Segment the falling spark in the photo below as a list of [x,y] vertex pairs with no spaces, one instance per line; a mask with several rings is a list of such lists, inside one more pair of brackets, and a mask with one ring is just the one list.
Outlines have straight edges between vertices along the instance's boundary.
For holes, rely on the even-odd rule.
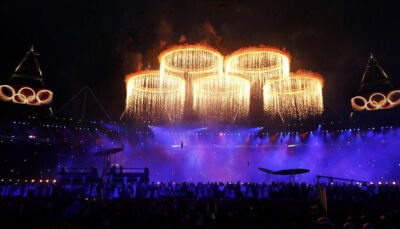
[[210,76],[199,78],[193,81],[193,88],[194,110],[198,113],[200,118],[204,120],[233,121],[242,119],[247,117],[249,111],[250,93],[250,84],[248,80],[242,77],[230,76],[217,76]]
[[159,71],[142,71],[127,76],[126,81],[127,96],[126,103],[126,113],[139,120],[150,120],[154,121],[159,120],[168,120],[173,121],[182,118],[185,95],[185,83],[184,79],[178,77],[167,75],[160,76]]
[[250,111],[250,100],[254,104],[261,103],[259,107],[263,113],[263,101],[265,111],[284,117],[296,117],[303,118],[320,114],[323,110],[322,93],[322,82],[319,75],[307,72],[298,72],[290,76],[290,58],[288,54],[280,50],[267,47],[253,47],[240,49],[225,59],[225,72],[223,67],[224,58],[217,50],[201,44],[202,45],[184,45],[176,46],[166,50],[159,55],[160,71],[153,71],[141,72],[129,75],[126,80],[127,86],[126,112],[140,120],[181,119],[184,114],[196,112],[202,120],[233,121],[246,118]]
[[292,74],[290,78],[282,78],[268,81],[264,87],[264,110],[274,116],[279,116],[304,119],[310,116],[316,116],[322,114],[323,110],[322,87],[322,77],[316,73],[298,71],[300,72]]
[[161,75],[165,74],[174,75],[185,77],[189,77],[194,78],[207,76],[212,75],[222,75],[223,67],[223,56],[216,50],[210,47],[203,45],[179,45],[166,50],[159,55],[160,67]]
[[290,59],[288,54],[278,49],[267,47],[250,47],[244,48],[238,50],[225,59],[225,71],[227,75],[242,76],[247,77],[251,82],[253,90],[252,93],[257,97],[262,97],[262,88],[266,81],[275,77],[289,77],[290,67]]

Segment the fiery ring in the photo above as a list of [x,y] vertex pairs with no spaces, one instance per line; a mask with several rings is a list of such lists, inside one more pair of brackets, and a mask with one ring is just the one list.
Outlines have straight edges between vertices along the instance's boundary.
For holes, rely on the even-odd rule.
[[282,51],[278,49],[267,47],[251,47],[247,48],[239,49],[226,58],[225,63],[225,70],[228,75],[240,75],[248,77],[250,80],[255,81],[259,80],[263,81],[270,78],[278,76],[279,77],[289,77],[290,62],[290,58],[289,54]]
[[149,120],[168,119],[172,120],[181,118],[183,114],[183,109],[185,97],[185,80],[180,77],[165,75],[161,76],[159,71],[144,71],[131,74],[126,77],[126,88],[127,92],[126,107],[126,112],[139,120]]
[[250,99],[250,84],[249,80],[243,77],[229,76],[220,76],[216,75],[214,76],[208,76],[199,78],[193,81],[193,107],[195,111],[197,111],[201,119],[205,120],[207,119],[223,121],[232,121],[232,120],[245,118],[248,116]]
[[[143,92],[156,93],[166,93],[175,91],[179,90],[183,87],[184,89],[185,84],[185,80],[178,76],[168,75],[160,76],[159,71],[148,70],[150,71],[142,71],[130,74],[126,77],[127,91],[128,93],[132,90]],[[173,81],[177,83],[176,85],[167,85],[168,81],[172,82]]]
[[223,56],[216,50],[210,47],[203,45],[181,45],[166,50],[159,55],[160,69],[161,75],[167,74],[172,75],[178,75],[182,77],[186,77],[187,75],[193,77],[211,75],[217,74],[221,75],[223,70]]
[[295,73],[289,78],[283,78],[267,81],[264,87],[263,96],[264,94],[264,110],[275,116],[283,116],[295,118],[304,118],[308,116],[313,116],[322,114],[323,110],[322,85],[321,77],[317,74],[313,73]]

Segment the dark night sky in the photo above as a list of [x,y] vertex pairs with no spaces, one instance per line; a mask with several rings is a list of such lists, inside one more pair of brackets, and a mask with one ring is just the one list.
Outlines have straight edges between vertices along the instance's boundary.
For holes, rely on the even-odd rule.
[[89,85],[112,115],[115,120],[123,110],[125,97],[124,78],[126,74],[140,68],[141,63],[158,69],[157,54],[164,48],[177,43],[183,35],[189,43],[205,41],[218,49],[225,55],[243,46],[262,44],[286,49],[292,56],[292,70],[305,69],[317,72],[324,76],[324,90],[325,102],[339,112],[347,115],[350,109],[349,97],[356,91],[371,50],[395,85],[400,86],[398,62],[400,55],[400,8],[396,6],[396,1],[341,1],[301,0],[289,1],[275,0],[271,1],[217,0],[202,1],[198,0],[174,1],[159,0],[133,1],[65,1],[23,0],[15,1],[3,0],[0,4],[0,21],[2,45],[0,56],[0,82],[6,81],[30,46],[34,44],[41,55],[39,59],[44,74],[46,85],[55,91],[54,106],[56,110],[85,85]]

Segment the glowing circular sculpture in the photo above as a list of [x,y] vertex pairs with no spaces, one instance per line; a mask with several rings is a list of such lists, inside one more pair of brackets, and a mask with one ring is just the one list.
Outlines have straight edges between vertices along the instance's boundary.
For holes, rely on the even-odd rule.
[[160,76],[159,71],[142,71],[127,76],[126,81],[127,94],[126,103],[126,110],[127,114],[132,116],[139,120],[169,120],[173,121],[182,117],[185,95],[185,81],[181,78],[173,76],[167,75]]
[[51,103],[51,102],[53,98],[53,92],[49,90],[43,89],[44,90],[40,90],[36,95],[36,98],[39,104],[47,104]]
[[268,81],[264,87],[264,110],[274,116],[277,116],[303,119],[310,116],[314,116],[322,114],[323,110],[322,85],[322,79],[319,75],[312,73],[299,73],[295,74],[292,74],[290,78],[284,78]]
[[242,77],[230,76],[216,76],[201,77],[193,81],[193,98],[194,100],[193,105],[194,109],[199,115],[202,120],[235,121],[247,117],[249,111],[250,89],[250,84],[248,80]]
[[0,85],[0,100],[7,102],[11,101],[14,97],[16,93],[13,87],[12,87],[8,85]]
[[225,61],[225,73],[232,76],[244,76],[251,80],[252,85],[256,83],[257,89],[261,90],[266,80],[276,77],[281,78],[285,77],[289,77],[290,67],[290,59],[288,54],[280,50],[272,48],[266,47],[251,47],[240,49],[228,56]]
[[353,110],[357,111],[370,110],[376,110],[393,108],[394,107],[400,105],[400,90],[395,90],[390,92],[386,95],[382,93],[378,92],[372,93],[374,94],[369,95],[368,100],[366,97],[362,96],[356,96],[351,99],[351,103]]
[[356,111],[362,111],[366,109],[366,106],[368,102],[363,96],[356,96],[351,99],[352,108]]
[[53,96],[53,92],[49,90],[45,89],[40,90],[37,92],[33,89],[29,87],[21,87],[17,92],[12,86],[8,85],[0,85],[0,100],[6,102],[11,102],[19,104],[36,105],[47,105],[51,103]]
[[[245,118],[250,114],[259,114],[266,111],[274,115],[303,118],[323,113],[322,88],[322,81],[314,73],[299,72],[290,77],[290,58],[288,54],[278,49],[267,47],[252,47],[239,49],[225,59],[218,51],[205,45],[198,45],[182,45],[173,47],[166,50],[159,55],[160,71],[151,71],[141,72],[129,75],[126,80],[127,88],[126,111],[130,115],[142,120],[149,120],[168,119],[173,120],[182,118],[183,113],[189,117],[195,112],[204,120],[232,121]],[[393,94],[390,99],[385,97],[386,103],[398,103],[399,95]],[[383,98],[376,95],[377,99]]]
[[36,104],[37,101],[34,100],[36,100],[36,96],[35,91],[31,88],[27,87],[23,87],[21,88],[20,88],[12,100],[15,103],[26,104],[30,103],[31,104]]
[[184,45],[171,48],[163,52],[159,55],[160,67],[161,76],[164,74],[185,77],[189,77],[193,78],[206,76],[213,75],[221,75],[223,70],[223,56],[216,50],[207,46],[201,45]]
[[387,95],[387,99],[390,104],[395,105],[399,105],[400,103],[400,90],[396,90],[391,92]]

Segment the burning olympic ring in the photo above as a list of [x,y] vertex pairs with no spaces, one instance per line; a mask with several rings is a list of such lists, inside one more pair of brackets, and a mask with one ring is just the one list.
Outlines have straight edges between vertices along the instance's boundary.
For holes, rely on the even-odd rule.
[[351,99],[351,104],[353,108],[355,111],[372,110],[387,109],[392,108],[395,106],[400,105],[400,90],[396,90],[387,94],[387,96],[381,93],[374,93],[370,95],[368,101],[365,97],[361,96],[356,96]]
[[20,104],[37,105],[43,105],[51,103],[53,96],[53,92],[49,90],[45,89],[40,90],[36,93],[32,88],[28,87],[24,87],[20,88],[16,93],[16,91],[12,86],[8,85],[0,85],[0,100],[6,102],[11,102]]

